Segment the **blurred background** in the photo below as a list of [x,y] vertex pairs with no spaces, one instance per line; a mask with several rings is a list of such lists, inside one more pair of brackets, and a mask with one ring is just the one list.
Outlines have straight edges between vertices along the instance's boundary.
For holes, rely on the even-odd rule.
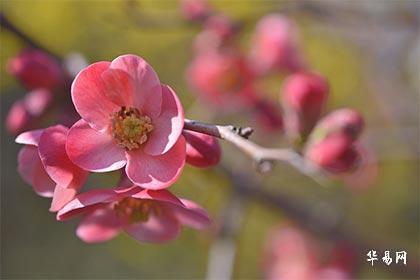
[[[227,143],[221,142],[223,151],[222,162],[218,168],[202,169],[186,166],[182,175],[171,191],[184,197],[193,199],[209,211],[214,220],[214,226],[203,233],[184,228],[179,239],[168,244],[159,245],[141,244],[125,235],[103,244],[88,245],[79,240],[74,233],[77,221],[57,223],[53,214],[48,212],[50,200],[37,197],[29,185],[24,183],[16,170],[19,145],[14,143],[14,136],[5,130],[4,121],[13,102],[24,96],[27,91],[5,70],[7,61],[25,47],[25,42],[8,29],[2,27],[0,35],[1,101],[1,278],[68,279],[106,278],[167,279],[201,279],[207,276],[215,259],[226,260],[224,254],[235,253],[231,274],[234,279],[264,279],[264,257],[270,233],[274,228],[295,225],[305,231],[318,246],[321,259],[330,254],[333,246],[338,242],[349,246],[355,261],[351,279],[413,279],[418,277],[419,247],[419,91],[420,84],[419,1],[209,1],[214,9],[241,24],[240,45],[246,51],[250,46],[250,37],[259,19],[269,13],[278,12],[294,20],[299,28],[303,51],[313,69],[327,77],[332,88],[327,111],[341,107],[354,107],[365,116],[366,126],[362,141],[375,155],[377,162],[377,178],[362,188],[352,188],[337,180],[324,187],[285,164],[277,164],[271,172],[264,174],[257,173],[251,161]],[[185,78],[185,71],[193,56],[192,43],[201,28],[185,20],[181,14],[178,1],[54,1],[3,1],[0,12],[16,27],[46,49],[62,58],[71,53],[80,53],[90,62],[113,59],[121,54],[132,53],[142,56],[154,67],[162,82],[171,85],[179,95],[188,118],[217,123],[254,126],[256,131],[252,139],[267,146],[276,147],[285,146],[282,133],[266,134],[246,112],[218,114],[196,98]],[[366,252],[376,250],[381,259],[385,250],[407,252],[407,266],[392,263],[389,267],[379,260],[373,268],[366,260]],[[267,99],[276,102],[284,76],[271,76],[263,81]],[[89,177],[89,185],[109,187],[115,180],[113,174]],[[54,123],[55,119],[47,119],[42,126]]]

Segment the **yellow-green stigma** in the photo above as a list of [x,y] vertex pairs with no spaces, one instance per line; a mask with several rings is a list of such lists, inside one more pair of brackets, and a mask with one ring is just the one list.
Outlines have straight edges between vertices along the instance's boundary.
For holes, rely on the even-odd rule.
[[116,112],[111,115],[111,132],[113,137],[116,141],[118,145],[128,150],[138,149],[142,144],[146,142],[148,138],[148,134],[153,130],[153,126],[150,117],[145,115],[141,115],[139,111],[135,108],[130,108],[122,107],[120,111]]
[[144,222],[148,221],[149,217],[152,212],[156,215],[160,215],[162,210],[157,203],[151,200],[134,198],[128,197],[130,198],[125,198],[120,201],[114,205],[114,209],[118,216],[127,218],[129,223]]

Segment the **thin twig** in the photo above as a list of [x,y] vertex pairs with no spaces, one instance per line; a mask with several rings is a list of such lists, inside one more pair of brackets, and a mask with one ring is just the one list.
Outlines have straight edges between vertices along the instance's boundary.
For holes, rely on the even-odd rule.
[[325,172],[313,164],[306,160],[299,154],[293,150],[288,148],[269,148],[263,147],[247,139],[252,134],[253,130],[252,128],[248,127],[243,128],[230,125],[221,125],[209,124],[193,120],[185,119],[184,129],[198,132],[213,136],[227,141],[234,145],[247,155],[252,158],[260,172],[269,172],[273,167],[274,162],[284,162],[290,164],[304,174],[313,178],[321,184],[325,184],[325,180],[326,176]]

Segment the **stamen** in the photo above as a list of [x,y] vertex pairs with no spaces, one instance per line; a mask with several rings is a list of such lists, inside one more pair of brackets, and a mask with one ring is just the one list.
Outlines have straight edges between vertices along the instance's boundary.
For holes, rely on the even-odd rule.
[[138,149],[142,144],[146,142],[148,138],[148,134],[153,130],[153,126],[149,117],[145,115],[141,115],[138,109],[123,106],[120,111],[116,112],[111,115],[111,132],[113,137],[116,141],[118,145],[128,150]]
[[144,199],[139,199],[128,197],[130,198],[125,198],[120,201],[114,205],[114,209],[118,216],[127,218],[128,223],[144,222],[148,221],[149,217],[152,212],[156,215],[160,215],[162,211],[158,204],[152,200]]

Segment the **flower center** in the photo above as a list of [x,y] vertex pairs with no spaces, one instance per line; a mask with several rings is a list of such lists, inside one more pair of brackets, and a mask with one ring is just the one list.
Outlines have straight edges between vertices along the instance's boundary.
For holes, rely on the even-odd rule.
[[151,200],[145,199],[140,199],[129,197],[123,199],[114,205],[114,209],[118,216],[127,218],[129,223],[144,222],[148,221],[149,217],[152,212],[156,215],[160,215],[162,211],[159,205],[155,202]]
[[220,77],[219,83],[220,89],[221,90],[225,92],[231,92],[236,90],[241,86],[242,82],[242,78],[240,72],[239,74],[239,69],[233,65],[227,65],[222,74]]
[[111,115],[111,132],[113,137],[116,141],[118,145],[128,150],[138,149],[142,144],[146,142],[148,138],[148,134],[153,130],[153,126],[150,117],[145,115],[141,115],[138,109],[129,107],[128,108],[123,106],[120,111],[116,112]]

